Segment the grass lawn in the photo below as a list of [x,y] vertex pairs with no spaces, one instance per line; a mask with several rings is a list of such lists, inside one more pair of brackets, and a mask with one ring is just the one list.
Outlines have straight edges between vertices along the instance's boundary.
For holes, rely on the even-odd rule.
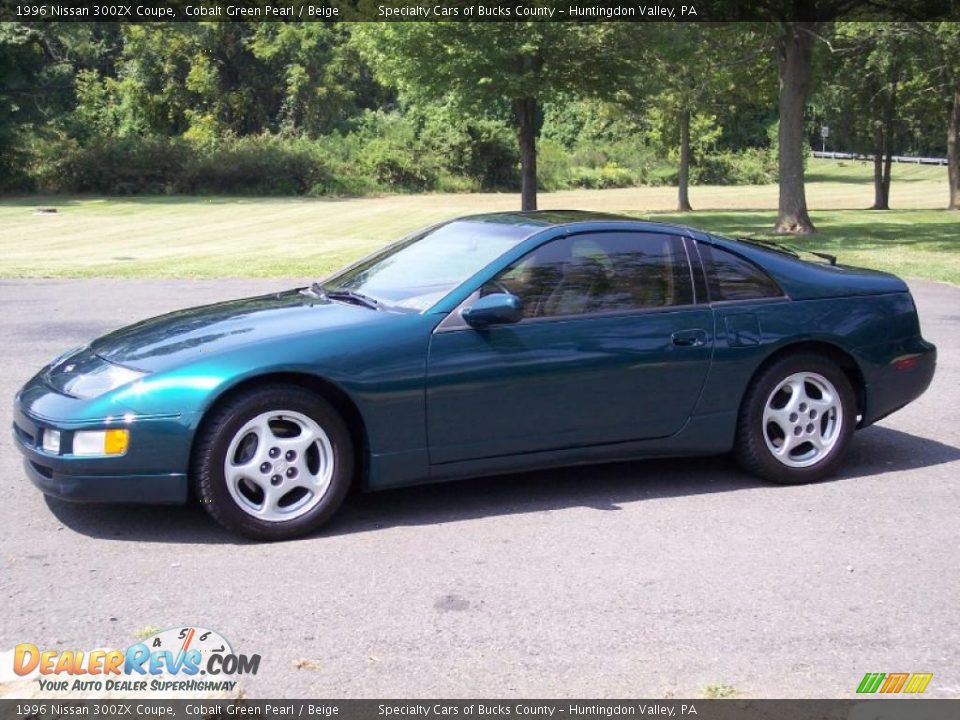
[[[0,277],[318,277],[419,226],[463,214],[515,209],[519,200],[515,194],[466,194],[458,195],[403,195],[345,200],[163,197],[127,198],[32,197],[0,200]],[[946,168],[895,164],[891,196],[892,212],[864,211],[872,202],[871,166],[867,163],[812,160],[808,170],[808,204],[819,232],[809,238],[789,238],[794,245],[835,253],[841,262],[888,270],[904,275],[960,283],[960,213],[946,213]],[[722,233],[764,235],[773,225],[777,200],[777,186],[695,187],[690,190],[695,213],[674,214],[676,190],[670,187],[541,193],[542,208],[573,208],[619,212],[652,219],[683,223]],[[37,207],[56,207],[57,214],[35,214]]]

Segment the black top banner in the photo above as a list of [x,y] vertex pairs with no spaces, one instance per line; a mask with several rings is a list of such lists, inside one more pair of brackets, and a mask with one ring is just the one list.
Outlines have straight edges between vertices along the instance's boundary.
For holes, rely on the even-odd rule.
[[960,21],[960,0],[684,0],[680,2],[637,0],[139,0],[0,0],[0,20],[30,22],[127,22],[131,23],[221,21],[306,22],[435,22],[445,21],[462,22],[704,22],[869,20],[906,21],[935,20]]

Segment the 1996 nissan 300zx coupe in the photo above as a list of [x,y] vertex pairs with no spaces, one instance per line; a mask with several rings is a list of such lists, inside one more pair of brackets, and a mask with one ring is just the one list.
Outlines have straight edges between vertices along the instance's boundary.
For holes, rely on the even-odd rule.
[[258,539],[284,539],[312,531],[333,516],[352,482],[373,489],[546,467],[648,457],[733,453],[747,471],[778,484],[817,480],[836,469],[854,432],[911,402],[928,387],[935,369],[936,348],[921,337],[916,307],[905,283],[890,274],[851,268],[756,241],[732,240],[690,229],[606,215],[558,211],[483,215],[445,222],[414,234],[311,287],[175,312],[115,331],[53,361],[26,384],[15,399],[14,431],[29,477],[46,494],[78,501],[183,503],[194,494],[214,518],[235,533]]

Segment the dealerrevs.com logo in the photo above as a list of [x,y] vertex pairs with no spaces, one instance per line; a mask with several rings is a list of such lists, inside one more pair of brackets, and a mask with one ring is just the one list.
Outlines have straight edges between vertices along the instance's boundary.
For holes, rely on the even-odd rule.
[[236,654],[227,640],[217,632],[199,627],[180,627],[162,631],[123,650],[58,650],[42,649],[31,643],[18,644],[14,649],[13,672],[20,677],[36,677],[42,691],[113,691],[124,692],[147,691],[159,692],[231,691],[238,682],[230,677],[240,675],[255,675],[259,669],[260,655]]
[[919,694],[924,692],[933,676],[933,673],[866,673],[857,689],[857,694],[871,694],[875,693],[892,694],[898,693],[913,694]]

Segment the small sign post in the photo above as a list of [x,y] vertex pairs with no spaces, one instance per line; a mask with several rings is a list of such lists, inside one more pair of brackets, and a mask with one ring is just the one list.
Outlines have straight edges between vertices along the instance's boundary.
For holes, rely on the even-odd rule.
[[825,152],[825,142],[829,134],[829,127],[824,125],[825,126],[821,126],[820,131],[822,142],[822,152]]

